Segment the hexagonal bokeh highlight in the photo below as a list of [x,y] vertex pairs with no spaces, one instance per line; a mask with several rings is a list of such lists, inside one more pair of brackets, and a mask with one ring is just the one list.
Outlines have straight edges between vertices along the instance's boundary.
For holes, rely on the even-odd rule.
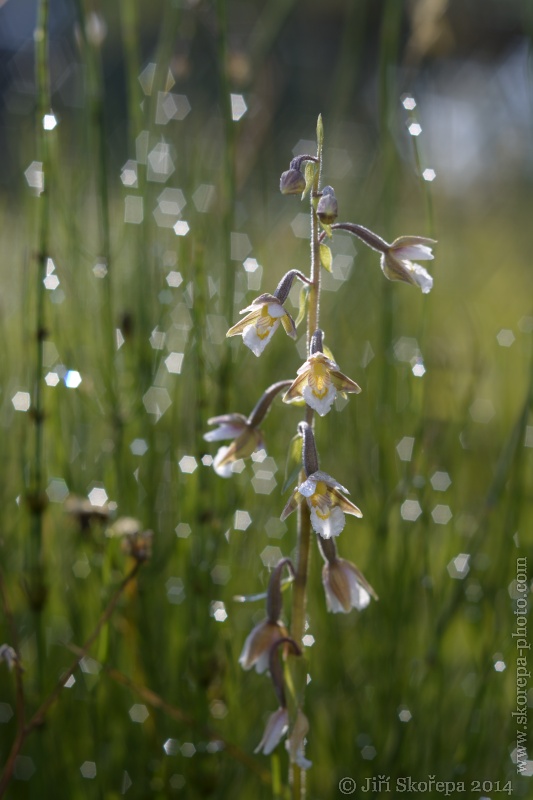
[[235,511],[234,524],[235,530],[239,530],[243,531],[247,529],[250,525],[252,521],[250,514],[246,511],[240,510]]
[[178,464],[182,473],[191,474],[195,472],[198,467],[198,463],[195,457],[186,455],[181,458]]
[[16,411],[26,412],[29,410],[31,403],[31,398],[29,392],[17,391],[11,399],[11,401]]
[[434,490],[439,491],[446,491],[452,483],[451,479],[449,475],[446,471],[436,471],[432,476],[430,480],[432,486]]
[[182,369],[184,354],[177,352],[171,352],[164,361],[167,371],[172,374],[180,374]]
[[197,211],[201,213],[207,213],[212,207],[214,203],[216,194],[214,185],[210,184],[200,184],[193,194],[192,199]]
[[139,438],[133,440],[130,445],[130,449],[133,455],[142,456],[149,450],[148,445],[145,439]]
[[451,560],[447,566],[447,569],[450,576],[455,579],[464,579],[470,570],[470,554],[461,553]]
[[97,770],[95,762],[91,761],[85,761],[80,767],[80,771],[83,777],[87,779],[94,779],[97,774]]
[[143,404],[147,412],[157,418],[156,421],[168,410],[172,402],[169,394],[167,390],[161,387],[151,386],[143,397]]
[[260,555],[261,560],[265,567],[269,567],[271,568],[275,567],[282,557],[282,553],[280,548],[276,546],[268,545],[263,550]]
[[403,502],[400,510],[402,518],[407,521],[416,521],[422,513],[421,506],[417,500],[408,499]]
[[49,483],[46,492],[50,502],[61,503],[65,501],[69,493],[68,487],[65,481],[59,478],[52,478]]
[[149,714],[147,707],[143,704],[134,704],[129,711],[129,716],[133,722],[142,724],[148,718]]
[[396,447],[396,450],[400,459],[400,460],[408,462],[411,460],[412,456],[413,449],[415,441],[414,437],[408,436],[404,436],[400,441]]
[[90,502],[93,506],[102,507],[107,503],[108,497],[106,490],[101,486],[94,486],[88,494],[88,498]]
[[431,514],[434,521],[437,524],[445,525],[450,521],[452,517],[452,513],[449,505],[439,504],[432,510]]

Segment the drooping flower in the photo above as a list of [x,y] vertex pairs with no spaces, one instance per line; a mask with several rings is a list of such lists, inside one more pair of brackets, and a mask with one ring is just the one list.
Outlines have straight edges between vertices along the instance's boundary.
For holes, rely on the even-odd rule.
[[327,561],[323,567],[322,578],[326,596],[327,609],[334,613],[347,613],[353,608],[360,610],[364,609],[370,602],[371,597],[377,598],[376,594],[361,572],[353,563],[341,558],[334,558],[330,561]]
[[433,285],[433,279],[425,269],[414,261],[417,260],[433,260],[431,245],[436,241],[432,239],[415,236],[401,236],[394,241],[381,256],[381,268],[386,277],[390,280],[397,280],[420,286],[423,293],[429,293]]
[[309,723],[305,714],[298,708],[295,722],[292,731],[285,744],[287,750],[289,754],[291,763],[297,764],[301,769],[306,770],[312,766],[312,762],[305,758],[304,750],[306,737],[309,729]]
[[224,415],[213,417],[208,420],[208,424],[219,426],[203,435],[206,441],[218,441],[228,439],[234,440],[230,445],[221,447],[216,454],[213,464],[215,470],[221,477],[229,477],[232,473],[232,465],[236,460],[250,456],[254,452],[264,447],[262,432],[252,424],[247,417],[237,412]]
[[355,382],[339,371],[337,364],[326,356],[323,352],[318,351],[311,354],[305,362],[297,371],[297,377],[283,397],[283,402],[290,402],[300,397],[321,416],[325,415],[330,409],[338,392],[360,393],[361,389]]
[[431,245],[437,243],[433,239],[417,236],[400,236],[390,244],[373,232],[361,225],[353,223],[335,223],[331,228],[347,231],[357,237],[373,250],[381,253],[381,268],[385,276],[390,280],[398,280],[419,286],[423,293],[429,293],[433,285],[433,279],[423,267],[416,263],[416,260],[433,260]]
[[305,499],[309,507],[312,527],[316,532],[326,540],[333,536],[338,536],[345,526],[345,514],[350,514],[357,517],[362,517],[362,511],[343,495],[349,491],[327,474],[319,470],[309,475],[305,481],[296,488],[284,509],[281,516],[282,521],[300,505]]
[[257,356],[261,354],[281,323],[289,337],[296,339],[296,327],[291,315],[286,311],[279,297],[269,294],[263,294],[253,301],[251,305],[239,312],[246,315],[241,321],[228,330],[226,336],[242,335],[244,344]]
[[270,665],[270,655],[274,646],[282,639],[286,639],[289,635],[287,630],[281,621],[273,622],[267,618],[253,628],[245,641],[239,661],[244,670],[248,670],[255,666],[256,672],[260,674],[266,671]]
[[288,711],[286,707],[279,707],[268,719],[262,739],[254,751],[255,754],[261,752],[265,755],[270,755],[281,740],[288,729],[289,719]]

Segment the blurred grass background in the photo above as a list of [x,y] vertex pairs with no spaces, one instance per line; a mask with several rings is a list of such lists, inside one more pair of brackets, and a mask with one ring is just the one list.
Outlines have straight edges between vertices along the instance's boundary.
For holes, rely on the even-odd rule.
[[[294,376],[304,352],[279,334],[259,361],[225,333],[238,311],[292,268],[307,269],[307,207],[278,193],[279,176],[297,153],[313,152],[316,117],[322,112],[325,125],[324,182],[335,186],[342,220],[364,224],[390,240],[406,232],[438,238],[432,295],[383,280],[376,257],[342,234],[333,238],[334,270],[325,280],[320,321],[337,362],[364,390],[316,425],[321,466],[349,488],[365,518],[348,522],[339,542],[340,554],[358,564],[381,597],[362,614],[326,614],[318,558],[313,551],[309,592],[309,759],[309,798],[337,797],[339,779],[410,775],[415,779],[513,781],[514,797],[529,797],[531,778],[516,776],[514,607],[516,558],[531,553],[533,524],[531,186],[533,177],[530,40],[531,4],[449,0],[203,2],[51,2],[49,65],[51,107],[58,126],[43,133],[36,88],[33,34],[37,5],[9,0],[0,7],[1,89],[1,172],[0,422],[2,426],[0,560],[20,643],[29,713],[36,708],[74,658],[67,645],[81,646],[130,565],[98,521],[83,529],[67,508],[75,497],[104,501],[112,517],[133,516],[154,532],[153,554],[44,724],[25,742],[7,797],[270,797],[271,760],[251,755],[276,700],[267,679],[241,670],[236,660],[248,631],[264,614],[263,603],[237,604],[234,596],[264,591],[273,562],[295,550],[295,522],[280,523],[286,453],[300,413],[277,402],[263,425],[269,458],[224,481],[215,475],[204,456],[216,452],[201,439],[211,415],[235,411],[247,414],[268,384]],[[45,197],[49,213],[41,381],[43,403],[42,510],[30,502],[35,464],[36,318],[39,300],[39,228]],[[6,759],[16,728],[14,678],[0,665],[0,759]],[[36,515],[42,528],[44,593],[38,593],[29,569]],[[48,150],[45,195],[38,189],[43,140]],[[281,747],[271,766],[285,776],[287,755]],[[0,642],[11,641],[4,613],[0,619]],[[162,697],[168,707],[155,707],[147,689]],[[213,730],[239,750],[218,744]]]

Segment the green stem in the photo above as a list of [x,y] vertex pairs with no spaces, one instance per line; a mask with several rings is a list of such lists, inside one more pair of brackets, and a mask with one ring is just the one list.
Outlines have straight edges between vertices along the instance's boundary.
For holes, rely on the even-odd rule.
[[[298,551],[292,597],[291,636],[301,649],[305,628],[306,591],[309,563],[311,535],[310,509],[305,502],[298,506],[298,527],[297,531]],[[316,197],[319,191],[322,162],[322,143],[320,133],[318,137],[317,155],[318,167],[316,171],[310,198],[311,230],[311,270],[310,274],[311,286],[309,294],[307,324],[307,352],[310,353],[311,338],[319,323],[320,289],[319,230],[318,218],[316,212]],[[306,680],[306,665],[301,657],[294,666],[292,678],[294,689],[294,714],[303,705]],[[290,782],[293,800],[303,800],[305,796],[305,783],[301,768],[296,764],[291,764]],[[307,405],[305,421],[313,427],[314,410]],[[299,479],[300,483],[304,481],[306,476],[302,469]],[[319,126],[321,129],[321,121],[319,117]]]

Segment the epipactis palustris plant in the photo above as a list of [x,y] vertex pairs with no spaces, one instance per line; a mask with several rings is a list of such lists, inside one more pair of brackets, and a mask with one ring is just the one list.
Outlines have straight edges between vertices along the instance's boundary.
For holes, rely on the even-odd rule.
[[[338,208],[334,190],[329,186],[320,189],[323,143],[323,125],[319,116],[317,128],[317,154],[294,157],[280,181],[281,193],[310,196],[311,259],[309,276],[296,268],[285,274],[272,294],[263,293],[240,312],[244,317],[228,331],[227,336],[241,335],[244,343],[256,356],[260,356],[280,326],[290,338],[296,339],[296,324],[285,304],[295,279],[303,284],[301,318],[307,313],[307,357],[293,378],[273,384],[265,391],[248,418],[240,413],[231,413],[209,419],[209,424],[217,426],[204,436],[207,441],[231,440],[230,444],[220,448],[214,460],[214,468],[219,475],[229,477],[236,461],[264,448],[264,438],[260,427],[275,398],[282,393],[282,402],[302,405],[304,417],[297,428],[301,449],[301,466],[297,483],[280,515],[283,520],[297,510],[297,563],[283,557],[272,573],[267,591],[266,616],[248,635],[239,660],[243,668],[269,674],[280,706],[270,717],[256,751],[269,755],[288,732],[286,747],[290,757],[293,797],[302,796],[302,771],[312,766],[303,753],[309,724],[302,709],[306,671],[292,670],[289,682],[281,661],[292,655],[302,660],[302,639],[304,633],[308,566],[312,532],[324,561],[322,577],[327,609],[333,613],[364,609],[377,595],[358,568],[338,555],[336,541],[346,524],[346,514],[360,519],[362,512],[347,496],[349,492],[335,478],[320,469],[314,433],[315,415],[324,416],[330,412],[337,395],[358,394],[361,390],[355,381],[344,374],[324,347],[324,334],[319,325],[321,269],[332,270],[332,252],[326,243],[338,230],[350,233],[380,255],[380,266],[386,278],[410,283],[427,293],[431,290],[433,281],[427,270],[416,262],[432,259],[432,239],[416,236],[401,236],[390,243],[361,225],[349,222],[337,222]],[[281,619],[283,610],[281,580],[285,566],[292,576],[292,607],[289,627]],[[288,684],[291,697],[287,704]]]

